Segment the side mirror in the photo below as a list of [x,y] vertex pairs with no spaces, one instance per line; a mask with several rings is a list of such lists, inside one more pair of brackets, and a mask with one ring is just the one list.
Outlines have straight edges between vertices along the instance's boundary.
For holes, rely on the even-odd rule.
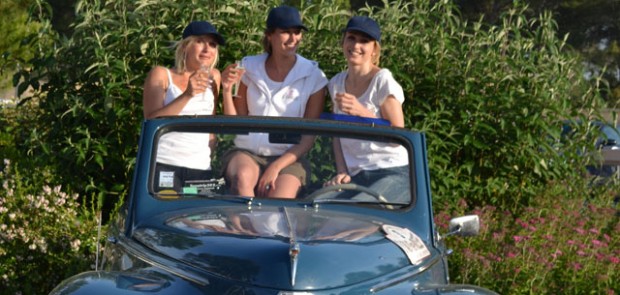
[[474,236],[479,234],[480,224],[478,215],[466,215],[468,216],[457,217],[450,220],[449,225],[449,231],[446,236],[452,235],[467,236]]

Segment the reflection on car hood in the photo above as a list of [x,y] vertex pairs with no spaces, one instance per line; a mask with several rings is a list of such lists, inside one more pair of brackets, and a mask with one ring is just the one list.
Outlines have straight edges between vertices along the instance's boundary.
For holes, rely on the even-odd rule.
[[252,210],[236,207],[216,207],[197,212],[177,214],[162,221],[163,227],[141,227],[136,230],[134,237],[149,248],[209,272],[214,275],[245,284],[284,290],[312,290],[337,287],[362,282],[394,271],[412,264],[420,263],[431,255],[418,236],[408,230],[393,226],[366,216],[299,208],[261,208]]

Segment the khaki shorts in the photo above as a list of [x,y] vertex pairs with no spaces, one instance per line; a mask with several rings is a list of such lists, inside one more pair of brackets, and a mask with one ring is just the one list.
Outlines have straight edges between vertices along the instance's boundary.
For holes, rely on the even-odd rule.
[[[259,166],[261,173],[263,172],[265,168],[281,156],[263,156],[257,155],[250,151],[245,149],[238,148],[234,148],[225,153],[222,159],[222,169],[221,173],[225,176],[226,168],[233,157],[239,153],[245,154],[251,157]],[[287,174],[292,175],[296,177],[300,180],[302,186],[304,186],[308,183],[308,179],[310,174],[310,166],[309,162],[304,158],[306,157],[301,157],[294,163],[282,169],[279,174]]]

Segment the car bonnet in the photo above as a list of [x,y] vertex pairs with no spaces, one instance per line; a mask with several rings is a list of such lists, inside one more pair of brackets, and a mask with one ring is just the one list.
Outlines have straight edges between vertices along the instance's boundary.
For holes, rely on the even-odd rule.
[[372,279],[411,265],[420,264],[431,256],[428,244],[411,231],[368,216],[325,210],[319,212],[304,208],[268,207],[253,210],[237,207],[213,207],[201,211],[179,212],[160,217],[162,226],[138,227],[134,233],[134,238],[149,248],[176,260],[200,269],[218,277],[260,287],[287,290],[312,290],[345,286]]

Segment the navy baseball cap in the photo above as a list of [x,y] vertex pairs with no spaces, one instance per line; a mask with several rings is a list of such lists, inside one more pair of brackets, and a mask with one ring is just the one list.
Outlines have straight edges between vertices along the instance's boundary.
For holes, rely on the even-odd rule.
[[216,40],[219,45],[225,45],[225,39],[219,34],[214,26],[210,23],[206,21],[193,21],[184,29],[183,34],[183,39],[184,39],[190,36],[210,35],[214,36]]
[[309,30],[303,24],[299,12],[296,8],[287,5],[283,5],[271,9],[268,15],[267,22],[267,29],[273,29],[278,28],[282,29],[297,28],[301,28],[307,31]]
[[381,31],[379,26],[376,21],[368,17],[364,16],[354,16],[349,20],[345,29],[343,29],[343,32],[353,31],[357,31],[363,33],[367,35],[373,39],[381,43]]

